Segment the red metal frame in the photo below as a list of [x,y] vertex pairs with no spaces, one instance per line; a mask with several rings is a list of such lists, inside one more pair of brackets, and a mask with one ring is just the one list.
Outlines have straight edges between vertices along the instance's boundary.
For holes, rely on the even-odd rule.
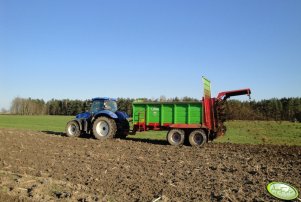
[[172,127],[170,126],[174,124],[170,123],[164,123],[163,125],[159,125],[161,124],[157,122],[152,123],[148,123],[148,124],[147,126],[145,122],[139,122],[135,124],[134,125],[134,129],[135,127],[137,131],[141,132],[142,131],[146,131],[150,129],[148,128],[152,128],[154,130],[159,130],[163,127],[167,128]]
[[228,91],[220,92],[217,97],[218,100],[225,100],[231,97],[232,96],[244,95],[247,94],[250,98],[251,90],[248,88],[244,89],[236,90],[232,91]]
[[215,117],[215,112],[214,108],[215,106],[216,98],[203,98],[203,127],[208,128],[210,130],[216,131],[215,130],[217,126],[217,121]]
[[183,128],[192,129],[201,128],[202,126],[202,124],[172,124],[168,127],[173,128]]

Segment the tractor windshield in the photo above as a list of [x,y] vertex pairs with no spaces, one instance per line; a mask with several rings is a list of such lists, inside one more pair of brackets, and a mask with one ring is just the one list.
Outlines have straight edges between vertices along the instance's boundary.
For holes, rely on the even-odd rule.
[[104,109],[109,110],[115,113],[117,110],[117,105],[116,101],[109,100],[105,100],[107,101],[104,101]]
[[101,100],[94,100],[92,104],[90,112],[95,113],[101,110],[107,110],[111,111],[115,113],[117,110],[117,105],[116,101],[110,100],[105,100],[99,99]]

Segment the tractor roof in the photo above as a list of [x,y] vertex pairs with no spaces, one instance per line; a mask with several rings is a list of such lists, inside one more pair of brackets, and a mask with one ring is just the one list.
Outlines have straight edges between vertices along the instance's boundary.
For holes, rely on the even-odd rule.
[[118,101],[114,98],[104,97],[95,97],[97,98],[92,98],[92,101],[97,100],[107,100]]

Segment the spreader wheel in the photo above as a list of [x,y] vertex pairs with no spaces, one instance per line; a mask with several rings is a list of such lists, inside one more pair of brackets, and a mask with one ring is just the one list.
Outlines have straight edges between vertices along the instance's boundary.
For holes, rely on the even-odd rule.
[[205,131],[201,129],[197,129],[197,130],[192,131],[189,136],[189,142],[191,145],[192,146],[198,146],[200,147],[204,145],[207,141],[207,137]]
[[174,129],[170,130],[167,134],[167,141],[172,145],[176,146],[183,145],[185,138],[185,134],[184,130],[178,129]]

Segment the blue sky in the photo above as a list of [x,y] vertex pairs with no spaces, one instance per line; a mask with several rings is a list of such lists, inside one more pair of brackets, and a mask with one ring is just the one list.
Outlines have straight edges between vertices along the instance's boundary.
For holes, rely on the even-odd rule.
[[263,99],[301,96],[301,0],[206,0],[72,0],[0,0],[0,108],[9,108],[11,100],[17,96],[43,99],[46,101],[52,98],[87,99],[98,96],[139,98],[137,97],[158,98],[162,95],[167,97],[186,96],[201,98],[203,91],[200,77],[205,76],[212,81],[212,93],[215,97],[219,91],[240,89],[248,87],[252,89],[252,99],[259,100]]

